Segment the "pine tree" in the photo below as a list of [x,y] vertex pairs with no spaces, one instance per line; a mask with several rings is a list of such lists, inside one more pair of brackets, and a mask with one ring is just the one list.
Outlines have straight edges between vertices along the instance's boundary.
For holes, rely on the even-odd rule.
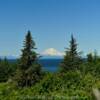
[[77,51],[77,44],[75,38],[74,39],[73,35],[71,35],[70,47],[68,48],[67,49],[65,53],[64,59],[62,63],[61,64],[61,69],[64,71],[71,70],[78,69],[79,66],[82,61],[81,57],[80,56],[80,52]]
[[41,68],[40,64],[37,63],[37,53],[35,51],[36,47],[35,49],[35,43],[32,38],[31,33],[29,30],[28,32],[25,39],[24,44],[24,48],[22,49],[22,53],[19,64],[18,69],[17,69],[15,78],[17,81],[17,85],[22,87],[27,86],[25,87],[30,86],[34,84],[38,81],[40,80],[41,76]]

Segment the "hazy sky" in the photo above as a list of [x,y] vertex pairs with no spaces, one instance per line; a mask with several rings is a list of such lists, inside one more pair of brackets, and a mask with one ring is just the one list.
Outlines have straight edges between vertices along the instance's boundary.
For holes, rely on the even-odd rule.
[[34,39],[36,42],[37,52],[41,52],[49,48],[54,48],[58,50],[59,51],[63,52],[65,47],[68,47],[70,38],[70,34],[73,33],[79,45],[79,50],[84,51],[82,52],[87,53],[95,50],[96,49],[99,53],[100,55],[100,0],[0,0],[0,55],[19,55],[20,53],[20,49],[22,49],[24,37],[25,37],[27,30],[30,30]]

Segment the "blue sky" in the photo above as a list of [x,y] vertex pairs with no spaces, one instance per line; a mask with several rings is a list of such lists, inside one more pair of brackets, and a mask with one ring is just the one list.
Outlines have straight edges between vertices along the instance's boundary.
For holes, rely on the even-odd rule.
[[54,48],[61,52],[65,50],[64,48],[69,46],[69,42],[71,33],[73,33],[73,34],[77,40],[79,48],[79,50],[83,51],[85,54],[92,51],[97,50],[100,55],[100,0],[0,0],[0,55],[19,55],[20,53],[20,49],[22,49],[24,37],[25,37],[27,30],[30,30],[34,39],[36,42],[37,52],[41,52],[49,48]]

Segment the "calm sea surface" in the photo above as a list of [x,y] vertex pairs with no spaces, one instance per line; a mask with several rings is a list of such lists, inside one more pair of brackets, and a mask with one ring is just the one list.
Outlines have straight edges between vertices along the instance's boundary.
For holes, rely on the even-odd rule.
[[[43,67],[43,70],[53,72],[57,71],[59,68],[59,64],[61,63],[62,59],[58,59],[54,58],[56,59],[52,58],[54,59],[50,58],[51,59],[46,58],[48,59],[40,59],[39,62]],[[16,62],[16,60],[12,59],[8,61],[12,62]]]
[[39,60],[40,64],[42,65],[44,70],[48,71],[53,72],[57,71],[59,68],[59,64],[61,63],[62,59],[43,59]]

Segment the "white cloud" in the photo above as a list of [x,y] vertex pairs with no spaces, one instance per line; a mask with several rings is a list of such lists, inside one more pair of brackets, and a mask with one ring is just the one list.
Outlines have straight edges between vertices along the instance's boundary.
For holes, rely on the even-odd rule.
[[63,56],[65,54],[61,52],[60,52],[53,48],[48,48],[50,49],[46,49],[46,50],[40,54],[44,55],[55,56]]

